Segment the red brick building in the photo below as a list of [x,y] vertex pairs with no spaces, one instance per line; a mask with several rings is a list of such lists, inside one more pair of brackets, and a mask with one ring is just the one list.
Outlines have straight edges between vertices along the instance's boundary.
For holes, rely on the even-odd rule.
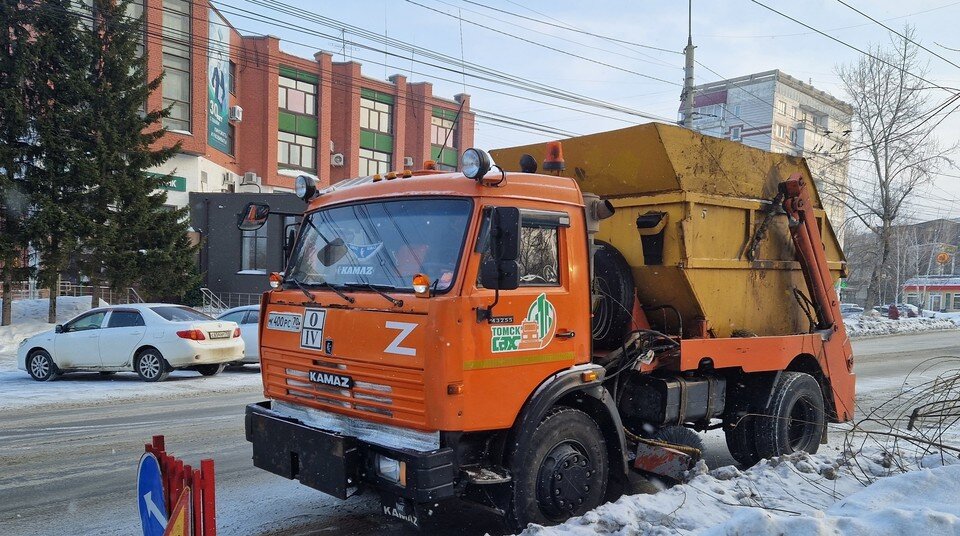
[[187,192],[257,191],[257,187],[246,185],[254,173],[261,192],[286,191],[293,188],[294,177],[305,172],[317,176],[322,185],[357,176],[420,167],[425,159],[437,160],[442,168],[456,169],[459,152],[473,144],[474,122],[469,95],[457,94],[452,100],[434,96],[430,82],[407,83],[406,77],[397,74],[386,81],[363,77],[359,62],[334,62],[331,53],[319,52],[312,58],[302,58],[281,51],[281,40],[271,36],[242,36],[208,2],[192,0],[145,0],[146,44],[150,78],[166,73],[161,87],[148,101],[149,109],[174,106],[164,125],[171,131],[160,143],[182,142],[183,152],[155,171],[175,175],[168,190],[168,203],[177,206],[187,205]]

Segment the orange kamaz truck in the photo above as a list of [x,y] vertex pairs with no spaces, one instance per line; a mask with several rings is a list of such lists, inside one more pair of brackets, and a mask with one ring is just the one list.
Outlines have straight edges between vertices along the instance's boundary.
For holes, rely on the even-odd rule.
[[[851,347],[842,322],[834,285],[845,269],[842,254],[804,161],[662,124],[650,124],[545,144],[491,151],[468,149],[461,157],[461,172],[406,171],[347,180],[320,191],[308,177],[297,178],[297,192],[308,204],[285,273],[274,275],[261,303],[260,337],[264,402],[246,407],[246,437],[253,445],[253,465],[343,499],[367,489],[381,493],[384,513],[420,526],[439,501],[457,498],[478,502],[502,514],[512,527],[556,523],[624,494],[633,471],[677,479],[699,454],[699,432],[723,428],[731,454],[743,464],[799,450],[814,452],[826,438],[826,423],[852,419],[855,380]],[[240,229],[255,229],[271,216],[269,206],[252,204],[238,217]]]

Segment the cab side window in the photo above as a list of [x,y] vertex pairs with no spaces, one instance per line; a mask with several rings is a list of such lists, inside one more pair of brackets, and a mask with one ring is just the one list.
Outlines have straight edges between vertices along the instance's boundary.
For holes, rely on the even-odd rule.
[[520,265],[520,286],[559,286],[559,259],[558,228],[540,226],[534,227],[524,224],[521,229],[519,267]]
[[[569,226],[569,215],[560,212],[522,211],[521,219],[520,254],[518,261],[520,272],[520,287],[553,287],[560,286],[559,253],[559,228]],[[483,251],[481,263],[489,257],[489,218],[485,215],[486,219],[482,222],[476,250]],[[477,286],[482,288],[478,277]]]

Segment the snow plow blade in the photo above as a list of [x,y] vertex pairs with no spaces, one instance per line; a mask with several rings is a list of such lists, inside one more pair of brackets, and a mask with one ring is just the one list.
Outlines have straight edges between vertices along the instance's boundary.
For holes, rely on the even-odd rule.
[[649,440],[641,440],[638,445],[636,458],[633,465],[634,469],[647,473],[668,478],[678,482],[683,480],[685,473],[692,468],[701,457],[701,451],[695,448]]

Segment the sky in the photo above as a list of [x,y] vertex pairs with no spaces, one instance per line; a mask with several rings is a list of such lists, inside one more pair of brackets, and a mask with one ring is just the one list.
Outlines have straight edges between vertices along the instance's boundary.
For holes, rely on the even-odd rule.
[[[365,76],[383,79],[400,72],[411,81],[432,81],[435,95],[449,98],[458,93],[469,92],[473,109],[507,117],[517,125],[478,119],[475,146],[490,149],[626,127],[656,118],[675,122],[683,78],[683,51],[687,37],[687,2],[672,0],[613,1],[403,0],[323,1],[289,0],[215,0],[214,4],[241,33],[278,35],[284,51],[310,58],[318,49],[333,52],[335,61],[350,60],[361,62]],[[692,32],[696,51],[696,84],[778,69],[846,101],[836,67],[856,61],[861,53],[768,10],[752,0],[693,0]],[[915,26],[919,43],[953,63],[960,64],[960,37],[955,28],[960,16],[960,1],[938,0],[843,0],[851,6],[899,31],[907,24]],[[857,48],[889,44],[891,33],[836,0],[761,0],[765,4]],[[960,167],[948,169],[920,191],[906,210],[914,220],[960,216]],[[960,87],[960,68],[921,49],[927,79],[945,87]],[[603,102],[600,108],[532,93],[508,85],[510,76]],[[960,136],[960,112],[945,119],[935,133],[943,146],[953,145]],[[486,81],[468,66],[467,70],[429,58],[431,51],[493,70]],[[946,90],[929,90],[930,108],[952,96]],[[388,47],[369,38],[385,36],[401,42]],[[342,32],[337,25],[353,27]]]

